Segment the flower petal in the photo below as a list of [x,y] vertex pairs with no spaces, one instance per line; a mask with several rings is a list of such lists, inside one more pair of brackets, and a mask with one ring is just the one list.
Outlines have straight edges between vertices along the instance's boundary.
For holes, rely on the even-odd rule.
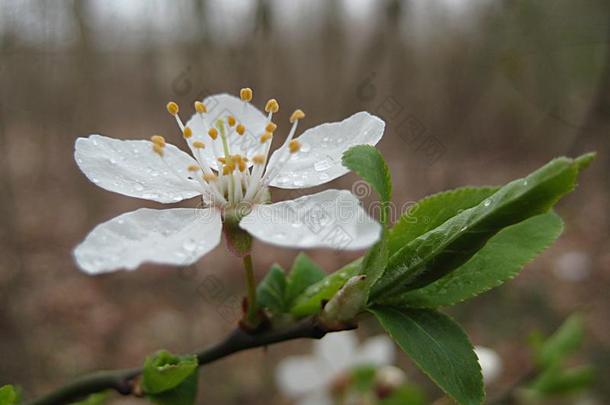
[[342,250],[355,250],[367,248],[373,244],[379,239],[381,231],[381,225],[368,215],[360,205],[358,199],[350,192],[346,190],[327,190],[322,192],[298,198],[269,205],[256,205],[251,212],[241,220],[240,226],[254,236],[268,243],[280,246],[299,248],[316,248],[321,247]]
[[[376,145],[383,135],[385,124],[383,120],[366,112],[359,112],[342,121],[323,124],[305,131],[298,139],[302,146],[299,152],[291,156],[282,168],[279,174],[271,181],[270,185],[281,188],[292,189],[311,187],[326,183],[339,177],[350,171],[342,165],[342,154],[352,146],[363,144]],[[280,150],[274,152],[270,159],[270,167],[278,158]]]
[[484,382],[487,385],[492,383],[497,380],[502,373],[503,369],[502,359],[500,357],[493,349],[481,346],[474,346],[474,351],[477,356],[481,369]]
[[367,365],[376,366],[389,365],[393,363],[395,358],[395,347],[391,339],[384,335],[369,338],[364,344],[360,346],[353,360],[353,365]]
[[286,358],[280,362],[276,369],[276,382],[279,388],[284,394],[293,398],[312,392],[322,390],[332,375],[328,369],[314,357],[308,356],[292,356]]
[[351,331],[344,331],[342,332],[336,332],[328,334],[319,341],[314,342],[314,355],[319,359],[331,370],[334,376],[348,370],[353,364],[353,357],[356,353],[357,339],[355,332]]
[[92,182],[107,190],[129,196],[165,203],[176,202],[199,195],[200,186],[197,181],[188,179],[189,174],[187,170],[188,166],[197,163],[189,155],[172,145],[166,144],[163,159],[153,152],[151,142],[144,140],[120,140],[98,135],[91,135],[86,138],[78,138],[75,143],[75,159],[79,167]]
[[90,275],[113,271],[122,268],[133,270],[144,262],[150,262],[173,265],[190,265],[218,245],[220,241],[222,225],[220,212],[215,209],[196,209],[182,208],[158,210],[144,208],[123,214],[97,226],[90,232],[82,243],[76,247],[74,253],[78,266]]
[[[243,102],[240,98],[227,94],[218,94],[204,98],[203,102],[208,112],[201,115],[195,113],[185,125],[192,129],[194,139],[202,141],[209,146],[201,150],[201,154],[211,167],[217,170],[218,164],[214,151],[213,142],[207,133],[208,129],[214,127],[217,120],[222,119],[226,121],[227,116],[231,115],[235,117],[238,124],[240,123],[246,127],[245,133],[240,136],[234,130],[227,140],[232,154],[239,153],[249,158],[264,151],[264,146],[260,141],[260,136],[264,133],[268,118],[259,110],[250,103]],[[222,152],[222,144],[219,136],[215,141],[217,150]]]

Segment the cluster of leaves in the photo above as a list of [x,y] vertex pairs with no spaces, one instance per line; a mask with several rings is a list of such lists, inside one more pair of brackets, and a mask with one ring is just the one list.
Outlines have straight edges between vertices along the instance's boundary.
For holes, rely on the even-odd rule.
[[164,350],[162,350],[148,357],[145,361],[142,375],[141,386],[143,391],[151,401],[160,405],[194,405],[197,394],[198,382],[198,362],[196,356],[186,356],[178,357]]
[[20,403],[20,397],[21,397],[19,389],[11,385],[5,385],[0,388],[0,405],[16,405]]
[[585,365],[569,367],[565,365],[567,359],[581,347],[584,335],[583,321],[579,315],[573,315],[565,321],[559,329],[547,339],[540,333],[534,333],[529,339],[534,352],[536,374],[532,381],[522,393],[526,400],[532,402],[555,397],[581,393],[590,387],[594,378],[594,368],[590,365]]
[[[386,225],[383,237],[364,257],[325,277],[319,268],[303,255],[299,256],[289,275],[275,265],[259,287],[259,301],[278,319],[286,316],[299,317],[324,313],[324,308],[343,292],[344,302],[359,306],[356,312],[371,312],[394,340],[431,379],[452,398],[462,404],[479,404],[483,402],[484,393],[480,368],[469,339],[458,324],[437,309],[456,304],[493,288],[516,276],[523,266],[556,240],[563,230],[562,219],[551,209],[561,198],[575,188],[578,175],[595,158],[591,153],[575,159],[557,158],[529,175],[500,187],[466,187],[435,194],[420,201],[392,227],[387,226],[387,209],[382,210],[381,221]],[[364,145],[352,148],[344,155],[343,164],[365,179],[379,195],[383,207],[388,207],[391,198],[392,186],[389,170],[382,156],[374,147]],[[347,281],[362,275],[366,276],[364,295],[361,284],[356,291]],[[364,299],[344,300],[350,294]]]

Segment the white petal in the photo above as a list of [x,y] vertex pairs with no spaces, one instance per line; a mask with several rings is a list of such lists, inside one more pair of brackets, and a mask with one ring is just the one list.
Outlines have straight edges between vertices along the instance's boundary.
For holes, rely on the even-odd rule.
[[391,339],[384,335],[369,338],[363,345],[359,347],[353,361],[353,365],[369,365],[376,366],[389,365],[394,362],[395,354],[395,347]]
[[502,374],[503,366],[502,361],[499,355],[493,350],[489,348],[481,346],[475,346],[474,350],[480,364],[483,378],[485,384],[489,384],[495,381]]
[[[302,145],[301,150],[290,157],[279,173],[270,183],[274,187],[289,189],[311,187],[326,183],[345,174],[350,171],[343,166],[341,161],[343,153],[353,146],[363,144],[376,145],[383,135],[385,124],[383,120],[366,112],[359,112],[342,121],[323,124],[305,131],[298,139]],[[280,152],[276,150],[270,159],[270,166],[277,159]]]
[[[202,103],[209,109],[207,113],[202,114],[205,124],[202,121],[199,114],[194,114],[186,125],[193,130],[194,139],[203,141],[207,146],[202,152],[202,156],[212,168],[217,168],[218,163],[215,156],[211,138],[207,134],[208,129],[214,127],[217,120],[222,119],[226,121],[226,117],[230,115],[234,116],[238,122],[246,126],[246,132],[241,136],[234,132],[229,136],[228,143],[232,154],[239,153],[245,155],[249,158],[264,151],[264,145],[260,143],[260,136],[264,133],[268,118],[259,110],[250,103],[244,103],[240,98],[227,94],[219,94],[205,98]],[[222,152],[220,136],[216,141],[218,151]]]
[[315,356],[324,362],[327,368],[331,369],[333,375],[337,375],[348,370],[352,365],[352,361],[356,351],[357,339],[355,332],[351,331],[342,331],[328,334],[320,340],[314,343],[314,352]]
[[355,250],[367,248],[376,242],[380,238],[381,225],[368,215],[360,205],[358,200],[351,192],[344,190],[327,190],[322,192],[298,198],[269,205],[258,205],[246,216],[240,221],[240,226],[254,236],[268,243],[284,247],[303,248],[315,248],[319,247],[343,250]]
[[146,262],[175,265],[190,265],[219,244],[222,230],[221,215],[217,209],[194,209],[182,208],[158,210],[144,208],[123,214],[95,227],[75,250],[74,253],[78,266],[87,273],[94,274],[108,272],[124,268],[131,270]]
[[[201,194],[199,183],[194,180],[189,180],[188,166],[197,163],[189,155],[172,145],[166,145],[163,159],[152,151],[152,143],[146,140],[120,140],[98,135],[91,135],[87,138],[77,138],[75,145],[75,159],[79,167],[92,182],[107,190],[125,195],[165,203],[176,202]],[[169,164],[176,174],[169,169]]]
[[308,356],[291,356],[281,361],[276,369],[276,381],[279,388],[284,394],[293,398],[315,391],[321,390],[327,384],[327,380],[332,377],[329,371],[315,358]]

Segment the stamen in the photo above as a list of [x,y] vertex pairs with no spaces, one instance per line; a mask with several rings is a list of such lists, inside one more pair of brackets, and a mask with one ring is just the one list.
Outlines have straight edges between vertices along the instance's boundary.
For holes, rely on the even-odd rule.
[[290,123],[294,123],[296,121],[304,118],[305,116],[304,112],[302,110],[298,109],[294,111],[289,119]]
[[253,92],[251,88],[242,88],[240,91],[240,97],[242,101],[249,102],[251,101],[253,96]]
[[254,156],[253,155],[252,160],[253,162],[258,165],[262,165],[264,164],[266,159],[264,155],[260,154],[258,154]]
[[185,127],[183,131],[183,137],[186,139],[188,139],[192,137],[193,133],[190,127]]
[[190,172],[196,172],[200,170],[201,170],[200,166],[193,164],[192,164],[188,166],[187,169]]
[[163,136],[157,135],[153,135],[150,139],[153,143],[162,147],[166,146],[166,142]]
[[264,144],[266,142],[271,139],[272,139],[273,135],[271,132],[267,132],[260,137],[260,142]]
[[210,183],[208,182],[216,181],[217,179],[217,175],[213,173],[207,173],[203,175],[203,179],[207,182]]
[[172,101],[169,101],[166,106],[167,110],[171,115],[175,116],[178,114],[179,110],[179,108],[178,104]]
[[154,143],[152,147],[153,147],[153,151],[161,157],[163,157],[164,153],[164,146],[160,145],[161,144]]
[[193,144],[192,144],[195,149],[203,149],[205,148],[205,144],[201,141],[194,141]]
[[234,116],[230,115],[227,118],[227,122],[230,127],[232,127],[236,124],[236,120]]
[[225,163],[226,165],[226,159],[223,157],[218,157],[217,160],[224,165]]
[[210,128],[208,132],[208,135],[214,140],[216,140],[218,136],[218,130],[215,128]]
[[270,122],[266,125],[265,129],[267,132],[274,133],[275,129],[276,131],[277,125],[275,123],[271,122]]
[[232,162],[230,162],[223,166],[223,175],[227,175],[231,173],[235,170],[235,164]]
[[289,152],[293,154],[298,152],[301,148],[301,144],[298,140],[294,139],[289,142]]
[[276,99],[271,99],[269,100],[268,100],[265,106],[265,111],[269,113],[277,113],[279,110],[279,104]]
[[194,107],[197,113],[207,113],[207,108],[203,103],[199,101],[195,101],[194,103]]
[[236,132],[241,136],[245,133],[246,127],[242,124],[238,124],[236,128]]

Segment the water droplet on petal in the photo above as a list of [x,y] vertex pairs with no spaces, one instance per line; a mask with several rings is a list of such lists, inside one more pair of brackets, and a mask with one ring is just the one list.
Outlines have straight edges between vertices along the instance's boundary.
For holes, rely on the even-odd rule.
[[197,248],[197,245],[195,241],[191,239],[184,242],[183,247],[185,251],[192,252]]
[[326,159],[319,161],[314,164],[314,169],[317,171],[321,171],[329,169],[331,166],[332,168],[332,163],[330,160]]
[[136,183],[134,187],[136,191],[142,191],[144,190],[144,186],[142,184],[138,183]]
[[483,203],[484,206],[487,207],[491,205],[492,200],[490,199],[486,199]]
[[320,173],[319,176],[318,176],[321,181],[325,181],[329,179],[331,177],[326,173]]

